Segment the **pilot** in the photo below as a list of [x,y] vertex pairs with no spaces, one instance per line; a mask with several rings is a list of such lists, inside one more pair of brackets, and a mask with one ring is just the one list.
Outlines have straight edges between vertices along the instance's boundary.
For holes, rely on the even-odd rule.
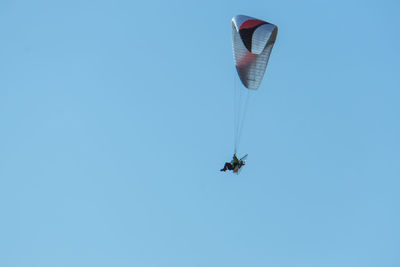
[[226,162],[223,169],[219,170],[225,172],[227,170],[234,170],[238,167],[239,168],[243,166],[244,164],[244,162],[239,160],[236,155],[236,153],[235,153],[231,162]]

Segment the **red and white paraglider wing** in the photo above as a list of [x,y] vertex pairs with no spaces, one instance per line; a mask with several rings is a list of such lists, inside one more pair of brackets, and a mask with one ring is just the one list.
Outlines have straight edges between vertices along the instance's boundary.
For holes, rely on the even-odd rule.
[[256,90],[260,85],[264,75],[272,49],[276,39],[278,29],[276,25],[271,24],[267,22],[243,15],[237,15],[232,20],[233,49],[235,62],[239,77],[246,88]]

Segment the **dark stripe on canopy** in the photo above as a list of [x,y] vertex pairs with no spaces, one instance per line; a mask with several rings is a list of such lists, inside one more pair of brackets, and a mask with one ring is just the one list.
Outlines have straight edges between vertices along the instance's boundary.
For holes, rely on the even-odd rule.
[[262,25],[267,24],[268,23],[260,20],[247,20],[240,26],[239,33],[244,44],[248,51],[251,52],[252,50],[252,37],[255,31],[258,27]]

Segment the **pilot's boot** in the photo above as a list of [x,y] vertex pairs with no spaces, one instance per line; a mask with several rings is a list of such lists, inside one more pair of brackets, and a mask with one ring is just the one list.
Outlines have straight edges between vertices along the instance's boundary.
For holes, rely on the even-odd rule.
[[219,170],[222,171],[224,171],[224,173],[227,169],[227,164],[225,164],[223,169]]

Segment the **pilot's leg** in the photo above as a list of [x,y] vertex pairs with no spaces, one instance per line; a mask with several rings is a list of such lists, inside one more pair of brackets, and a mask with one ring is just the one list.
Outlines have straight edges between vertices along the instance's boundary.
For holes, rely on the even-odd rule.
[[226,171],[227,170],[227,166],[225,162],[224,168],[219,171]]
[[227,162],[226,162],[223,169],[220,170],[222,171],[226,171],[228,168],[228,170],[232,170],[233,169],[231,163]]
[[233,164],[227,162],[226,165],[228,169],[229,170],[233,170],[234,168]]

